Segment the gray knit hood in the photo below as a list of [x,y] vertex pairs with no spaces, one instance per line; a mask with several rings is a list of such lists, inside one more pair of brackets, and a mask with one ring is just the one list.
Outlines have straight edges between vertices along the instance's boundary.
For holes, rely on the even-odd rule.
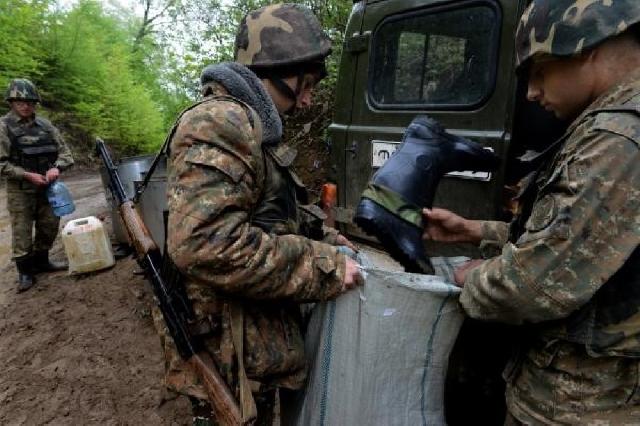
[[209,83],[215,82],[223,86],[231,96],[247,104],[256,111],[262,122],[263,132],[263,139],[262,143],[266,145],[274,145],[280,143],[282,136],[282,122],[270,95],[267,92],[259,78],[247,67],[241,64],[234,62],[227,62],[208,66],[203,71],[200,79],[203,86]]

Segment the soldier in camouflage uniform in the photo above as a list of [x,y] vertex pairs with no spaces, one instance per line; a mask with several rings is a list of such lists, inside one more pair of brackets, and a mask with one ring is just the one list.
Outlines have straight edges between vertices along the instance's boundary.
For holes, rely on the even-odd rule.
[[[66,269],[66,264],[50,261],[48,255],[58,232],[59,218],[54,215],[45,193],[48,184],[56,180],[61,172],[73,164],[71,153],[58,130],[47,120],[35,114],[35,110],[40,97],[34,84],[27,79],[14,79],[9,84],[5,97],[11,108],[10,112],[0,119],[0,174],[7,178],[7,203],[11,218],[13,241],[13,255],[18,271],[18,292],[25,291],[35,283],[34,273]],[[32,236],[35,223],[35,238]]]
[[[276,4],[253,11],[242,20],[236,40],[236,61],[207,67],[201,77],[203,99],[183,112],[169,136],[168,192],[169,208],[167,247],[170,257],[184,277],[186,288],[209,351],[232,389],[240,396],[252,391],[257,402],[258,422],[270,423],[276,388],[299,389],[305,381],[306,367],[300,321],[300,303],[332,299],[359,282],[357,263],[340,253],[335,245],[350,243],[334,230],[323,228],[319,209],[307,204],[306,191],[290,167],[297,152],[282,143],[282,126],[280,115],[310,105],[312,89],[325,75],[324,61],[330,50],[330,41],[309,8],[293,4]],[[198,379],[179,358],[172,341],[162,332],[167,358],[167,385],[173,390],[204,400],[207,395]],[[253,403],[244,399],[242,407],[243,416],[248,419],[256,413]],[[315,221],[320,227],[305,226]]]
[[464,286],[460,301],[467,314],[474,318],[523,325],[521,352],[506,369],[508,424],[636,424],[640,423],[640,199],[640,38],[637,24],[640,20],[640,3],[636,0],[534,0],[522,16],[516,37],[518,69],[529,76],[528,98],[554,112],[558,117],[573,120],[566,133],[543,152],[526,159],[539,167],[529,176],[518,198],[520,212],[509,227],[507,223],[466,220],[444,209],[427,210],[425,238],[437,241],[470,241],[488,249],[499,247],[499,255],[485,260],[474,260],[456,272],[456,281]]

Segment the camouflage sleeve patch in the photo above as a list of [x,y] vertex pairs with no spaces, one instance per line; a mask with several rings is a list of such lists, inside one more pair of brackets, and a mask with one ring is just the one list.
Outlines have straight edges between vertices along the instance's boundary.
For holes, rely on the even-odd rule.
[[565,153],[566,161],[557,167],[553,177],[541,191],[523,235],[516,243],[505,245],[500,256],[482,264],[468,274],[460,301],[469,315],[478,318],[516,323],[545,321],[565,317],[589,301],[594,294],[623,264],[640,242],[640,168],[636,167],[640,159],[640,150],[627,139],[607,132],[593,132],[585,129],[572,137],[574,151]]
[[235,156],[215,146],[201,143],[195,143],[186,149],[184,159],[185,162],[200,166],[211,167],[219,171],[231,179],[232,183],[239,183],[242,177],[247,171],[246,165]]
[[262,157],[260,142],[253,137],[253,128],[248,118],[247,113],[239,104],[229,100],[222,100],[214,102],[204,103],[192,109],[184,114],[174,136],[172,149],[179,149],[183,146],[187,146],[197,143],[202,143],[212,145],[235,156],[240,161],[255,175],[259,173],[263,166],[259,161]]

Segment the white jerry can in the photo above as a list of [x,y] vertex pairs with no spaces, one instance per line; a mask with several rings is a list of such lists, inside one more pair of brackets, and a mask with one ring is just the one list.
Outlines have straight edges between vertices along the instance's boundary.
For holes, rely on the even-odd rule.
[[90,216],[69,221],[65,226],[62,233],[62,239],[64,247],[69,263],[69,274],[77,274],[90,272],[103,269],[112,266],[115,262],[109,238],[101,221],[94,216]]

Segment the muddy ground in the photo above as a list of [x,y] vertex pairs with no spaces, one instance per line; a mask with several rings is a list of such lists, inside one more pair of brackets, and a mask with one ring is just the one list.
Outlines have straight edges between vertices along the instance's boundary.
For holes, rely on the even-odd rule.
[[[11,233],[4,188],[0,188],[0,361],[0,425],[34,425],[43,424],[66,425],[138,425],[142,424],[173,425],[190,424],[190,404],[185,398],[167,394],[162,385],[163,363],[160,346],[150,315],[151,293],[143,278],[135,274],[138,268],[131,258],[119,259],[114,268],[81,277],[70,277],[64,272],[38,276],[37,286],[25,293],[15,294],[16,271],[10,260]],[[92,215],[105,218],[105,225],[110,229],[106,202],[97,172],[77,171],[62,177],[73,194],[77,209],[73,215],[64,217],[61,226],[69,220]],[[60,259],[64,257],[59,237],[51,256]]]

